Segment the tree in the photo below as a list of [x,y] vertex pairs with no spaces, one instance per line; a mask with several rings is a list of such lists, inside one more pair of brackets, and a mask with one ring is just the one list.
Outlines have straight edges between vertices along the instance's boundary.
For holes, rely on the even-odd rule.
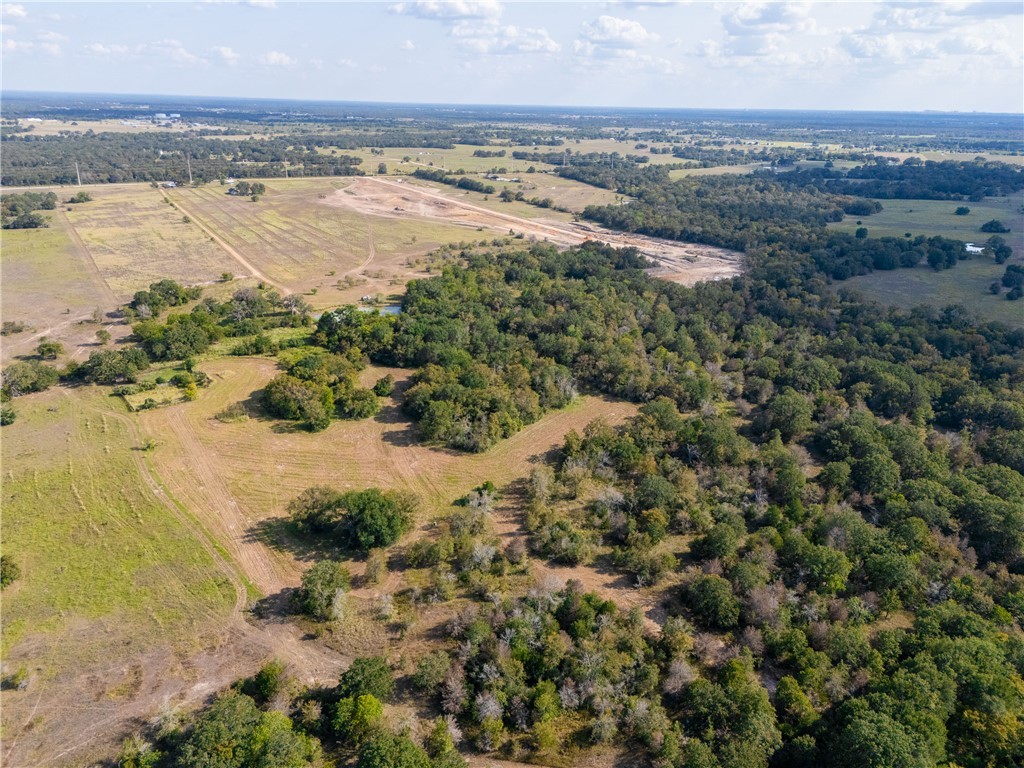
[[343,698],[357,698],[365,695],[369,695],[383,702],[389,701],[394,692],[395,686],[393,677],[389,666],[382,656],[356,658],[345,672],[341,676],[336,691]]
[[109,343],[112,337],[109,331],[105,329],[100,329],[96,331],[97,340],[103,345],[105,345]]
[[431,768],[431,762],[427,753],[413,742],[407,736],[399,735],[385,731],[364,742],[360,750],[357,764],[357,768]]
[[65,353],[65,347],[59,342],[53,341],[49,341],[44,338],[37,347],[37,354],[43,359],[55,359]]
[[992,219],[981,225],[980,230],[981,232],[990,233],[1005,233],[1010,232],[1010,228],[1006,227],[1003,222],[997,219]]
[[353,491],[344,495],[340,504],[346,512],[343,522],[343,532],[350,546],[366,551],[376,547],[387,547],[393,543],[412,526],[412,513],[418,503],[414,496],[392,491],[386,492],[373,488],[362,491]]
[[338,491],[326,486],[314,486],[307,489],[289,503],[287,507],[291,522],[303,533],[309,534],[327,532],[336,526],[343,504],[344,495]]
[[339,594],[348,590],[351,579],[346,568],[340,563],[329,560],[324,560],[315,564],[303,574],[298,595],[299,603],[303,612],[317,620],[327,620],[335,618],[335,602]]
[[740,606],[728,581],[718,575],[701,575],[688,588],[687,598],[690,606],[700,621],[711,628],[726,630],[733,628],[738,624],[740,616]]
[[955,215],[960,216],[965,216],[970,214],[970,208],[966,206],[960,206],[955,209]]
[[769,429],[778,429],[784,442],[789,442],[806,434],[812,428],[813,405],[803,396],[790,387],[786,387],[768,404],[767,411]]
[[333,723],[334,731],[339,740],[353,747],[357,747],[373,735],[381,728],[383,717],[383,706],[380,700],[370,694],[364,694],[354,698],[350,697],[343,698],[338,702]]

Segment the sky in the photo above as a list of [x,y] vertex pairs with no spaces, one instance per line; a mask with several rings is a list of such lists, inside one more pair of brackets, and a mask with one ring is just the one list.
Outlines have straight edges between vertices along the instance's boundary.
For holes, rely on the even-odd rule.
[[401,2],[291,2],[287,0],[212,0],[207,2],[2,2],[2,88],[6,90],[255,97],[389,102],[691,108],[853,109],[1024,112],[1024,2],[673,2],[669,0],[606,2],[500,2],[496,0],[405,0]]

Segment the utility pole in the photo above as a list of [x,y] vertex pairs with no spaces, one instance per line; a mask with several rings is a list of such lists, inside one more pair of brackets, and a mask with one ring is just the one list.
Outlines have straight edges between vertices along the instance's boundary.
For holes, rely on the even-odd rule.
[[190,161],[190,155],[186,155],[188,171],[190,186],[193,182]]
[[75,164],[76,168],[76,173],[78,182],[78,186],[81,187],[82,185],[81,177],[78,163],[76,160]]

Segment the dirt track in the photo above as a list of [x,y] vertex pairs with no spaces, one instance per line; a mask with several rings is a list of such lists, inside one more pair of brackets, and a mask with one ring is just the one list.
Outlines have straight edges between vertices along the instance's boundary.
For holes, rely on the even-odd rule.
[[347,208],[368,215],[389,218],[413,219],[417,218],[438,220],[474,229],[483,228],[505,233],[511,230],[541,240],[547,240],[561,247],[576,246],[588,240],[599,241],[617,247],[634,247],[661,266],[651,271],[655,276],[683,284],[692,284],[699,281],[729,277],[741,273],[742,257],[739,253],[711,246],[684,243],[616,232],[583,222],[563,222],[553,219],[528,219],[470,203],[429,187],[407,181],[374,177],[361,177],[324,199],[321,204]]

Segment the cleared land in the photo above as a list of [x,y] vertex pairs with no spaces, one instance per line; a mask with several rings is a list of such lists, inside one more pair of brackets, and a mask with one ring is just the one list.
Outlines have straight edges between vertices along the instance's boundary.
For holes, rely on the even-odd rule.
[[[308,487],[324,483],[345,490],[374,486],[411,490],[421,498],[423,522],[447,511],[453,501],[488,479],[500,486],[525,476],[546,453],[560,446],[569,429],[580,430],[595,417],[617,424],[636,412],[632,404],[584,395],[568,409],[552,413],[484,454],[465,454],[419,444],[413,424],[400,411],[396,402],[389,402],[376,418],[350,422],[336,421],[323,433],[312,434],[261,416],[255,397],[277,370],[273,360],[256,358],[217,359],[202,367],[215,381],[195,403],[146,412],[139,417],[147,432],[159,436],[162,442],[152,456],[155,467],[173,495],[198,514],[262,592],[269,594],[297,585],[303,553],[282,546],[279,529],[266,524],[282,516],[288,502]],[[221,423],[213,415],[237,401],[246,403],[253,417],[241,422]],[[363,373],[364,382],[370,383],[390,371],[401,386],[410,373],[406,370],[373,368]]]
[[[1024,301],[1011,302],[989,293],[989,286],[1001,278],[1006,265],[998,265],[988,258],[976,257],[959,263],[951,269],[937,272],[924,264],[916,268],[875,273],[850,279],[838,285],[860,291],[866,296],[884,303],[904,308],[925,304],[939,307],[959,303],[979,313],[981,317],[1024,328]],[[906,200],[883,200],[884,211],[859,220],[872,237],[890,236],[903,237],[905,233],[930,236],[937,235],[982,244],[990,235],[979,231],[980,225],[992,219],[999,219],[1012,229],[1002,236],[1015,252],[1008,264],[1024,262],[1024,192],[1001,198],[987,198],[981,203],[959,203],[955,201]],[[850,233],[859,226],[856,219],[850,217],[846,221],[829,226]],[[972,210],[968,216],[956,216],[954,212],[959,205],[966,205]]]
[[354,180],[348,187],[333,194],[326,202],[332,206],[354,210],[363,214],[400,220],[431,220],[457,224],[472,229],[486,228],[503,234],[511,230],[526,237],[549,241],[561,247],[577,245],[589,240],[596,240],[618,247],[634,247],[660,264],[654,275],[685,284],[739,274],[741,266],[741,255],[724,249],[613,232],[588,223],[563,222],[556,219],[530,220],[465,201],[465,195],[455,196],[445,191],[406,181],[367,177]]
[[223,626],[237,600],[232,580],[217,565],[210,546],[164,505],[143,469],[138,432],[119,402],[101,390],[55,390],[18,400],[18,422],[3,429],[4,552],[16,558],[24,576],[4,592],[3,650],[5,675],[23,667],[31,678],[27,690],[3,692],[3,764],[20,766],[60,764],[60,753],[87,747],[94,738],[111,738],[110,727],[142,701],[154,707],[197,682],[203,669],[187,668],[184,655],[221,646]]

